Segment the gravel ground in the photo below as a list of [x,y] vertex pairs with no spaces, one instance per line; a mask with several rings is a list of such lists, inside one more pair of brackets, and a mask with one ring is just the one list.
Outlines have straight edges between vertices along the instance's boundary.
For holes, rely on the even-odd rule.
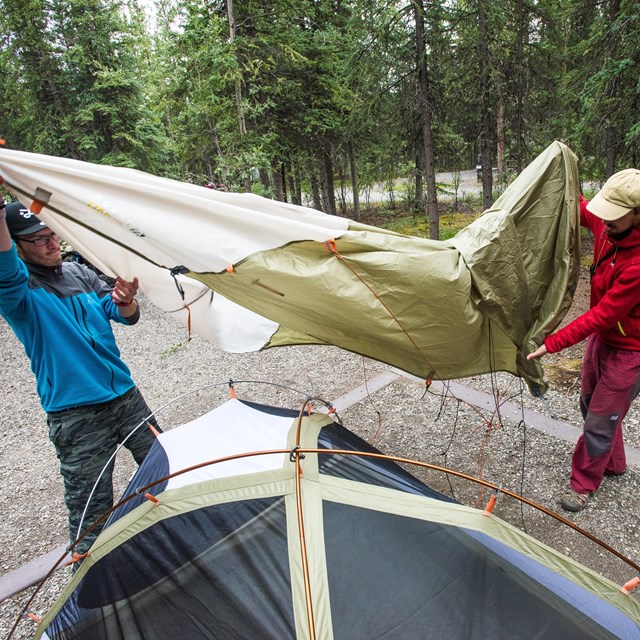
[[[196,337],[187,342],[186,330],[142,298],[142,319],[136,327],[115,327],[122,353],[151,408],[157,409],[185,392],[195,392],[161,411],[158,417],[164,429],[172,427],[212,408],[228,397],[228,380],[272,382],[281,386],[236,382],[239,398],[298,408],[305,397],[286,388],[291,387],[329,401],[368,381],[386,366],[332,347],[291,347],[244,355],[225,353]],[[540,433],[534,426],[485,414],[470,406],[425,390],[422,384],[402,378],[341,413],[342,423],[387,453],[437,464],[475,475],[519,493],[553,511],[560,512],[557,500],[567,485],[572,445]],[[36,396],[34,382],[24,351],[5,322],[0,322],[0,342],[4,365],[0,371],[0,384],[5,393],[0,429],[3,444],[0,455],[0,570],[3,574],[66,542],[66,515],[56,457],[46,433],[45,417]],[[639,486],[638,469],[631,469],[622,477],[607,479],[587,510],[577,515],[561,514],[638,563],[639,531],[637,522]],[[581,346],[545,360],[551,384],[546,405],[530,396],[517,379],[509,375],[481,376],[460,382],[572,423],[579,434],[578,386]],[[561,523],[509,498],[501,497],[494,513],[621,584],[636,575],[629,566]],[[490,495],[475,484],[437,472],[412,469],[430,485],[470,505],[484,506]],[[0,638],[5,638],[34,589],[29,589],[0,604]],[[62,569],[44,586],[31,607],[40,616],[52,604],[69,577],[69,569]],[[119,456],[115,479],[116,495],[122,492],[135,468],[127,453]],[[640,447],[640,410],[634,406],[626,422],[626,438],[629,445]],[[20,623],[12,638],[31,638],[37,625],[26,619]],[[578,311],[584,303],[584,290],[574,306]]]

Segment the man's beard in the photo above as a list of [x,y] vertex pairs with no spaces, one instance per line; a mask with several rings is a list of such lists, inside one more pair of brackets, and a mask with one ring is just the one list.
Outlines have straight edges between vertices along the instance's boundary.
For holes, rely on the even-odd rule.
[[629,236],[635,227],[631,227],[625,231],[617,232],[611,232],[607,231],[606,233],[607,237],[611,240],[619,241],[624,239]]

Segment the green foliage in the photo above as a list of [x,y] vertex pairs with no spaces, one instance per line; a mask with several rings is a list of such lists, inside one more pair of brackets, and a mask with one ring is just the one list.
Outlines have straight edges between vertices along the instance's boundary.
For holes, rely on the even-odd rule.
[[[605,178],[614,172],[631,165],[637,167],[639,146],[638,105],[640,98],[640,50],[638,46],[640,35],[640,19],[637,2],[610,0],[593,8],[583,29],[583,37],[574,47],[575,55],[583,61],[568,76],[568,85],[578,97],[578,116],[572,124],[572,133],[579,153],[584,160],[582,167],[588,179]],[[577,3],[571,18],[575,21],[584,21],[586,17]]]
[[11,146],[56,155],[158,171],[163,163],[163,136],[146,103],[139,71],[135,40],[143,34],[138,16],[125,17],[121,3],[110,0],[45,0],[30,2],[6,0],[0,4],[2,11],[0,22],[6,36],[0,54],[1,65],[6,74],[5,95],[11,96],[6,137]]
[[[428,194],[418,192],[426,175],[420,117],[426,106],[419,101],[414,4],[377,0],[155,0],[156,20],[151,30],[141,5],[133,0],[0,0],[0,97],[4,106],[0,134],[10,147],[137,168],[193,182],[222,179],[235,190],[249,190],[275,198],[285,186],[290,201],[304,183],[316,206],[326,206],[332,191],[347,195],[355,185],[364,204],[373,185],[386,184],[393,206],[424,211]],[[634,0],[497,0],[488,4],[479,0],[423,1],[430,114],[436,170],[454,172],[476,166],[482,140],[487,139],[490,160],[504,171],[495,193],[555,138],[569,141],[580,158],[582,179],[600,179],[626,166],[639,166],[640,14]]]
[[[430,238],[429,222],[425,217],[413,215],[399,211],[394,212],[379,209],[374,216],[371,216],[371,223],[394,232],[419,237]],[[469,213],[444,213],[440,215],[440,229],[439,240],[446,240],[451,238],[477,218],[481,213],[481,206],[477,203]]]

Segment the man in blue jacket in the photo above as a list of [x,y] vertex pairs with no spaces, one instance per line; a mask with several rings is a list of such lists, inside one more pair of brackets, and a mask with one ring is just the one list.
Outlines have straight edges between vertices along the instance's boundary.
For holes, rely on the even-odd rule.
[[[138,321],[140,314],[135,295],[138,288],[137,278],[130,282],[118,278],[112,290],[90,270],[76,262],[62,262],[58,236],[18,201],[7,204],[0,197],[0,311],[23,345],[30,361],[42,407],[46,411],[50,438],[56,448],[64,484],[65,501],[69,512],[69,533],[72,544],[81,532],[113,505],[112,475],[115,451],[121,442],[130,450],[139,465],[154,441],[156,420],[145,420],[150,411],[120,356],[111,327],[110,321],[131,325]],[[102,528],[99,524],[77,544],[74,550],[80,557],[88,550]]]

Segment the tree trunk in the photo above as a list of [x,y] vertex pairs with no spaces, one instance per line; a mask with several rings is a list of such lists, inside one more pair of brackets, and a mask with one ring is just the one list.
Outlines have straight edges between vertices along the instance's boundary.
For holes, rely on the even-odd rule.
[[296,191],[295,182],[295,178],[292,167],[291,163],[287,161],[286,166],[286,182],[288,194],[288,200],[293,204],[301,205],[301,202]]
[[314,167],[310,165],[309,170],[313,206],[316,210],[321,211],[323,210],[320,184]]
[[505,157],[506,142],[505,123],[505,108],[504,97],[501,91],[499,97],[496,132],[497,144],[497,177],[499,181],[502,180],[506,170]]
[[301,171],[300,167],[296,162],[294,172],[294,182],[295,204],[301,205],[303,204],[302,191],[302,182]]
[[424,151],[424,172],[427,184],[427,212],[429,220],[430,238],[435,240],[439,239],[439,224],[435,169],[433,138],[431,120],[431,114],[432,108],[429,97],[429,80],[426,57],[424,18],[424,0],[414,0],[414,14],[416,30],[416,48],[418,79],[418,89],[419,111],[421,119],[421,129]]
[[272,186],[269,174],[269,171],[263,168],[259,168],[258,170],[260,181],[266,194],[270,193],[272,189]]
[[[616,127],[609,121],[605,127],[604,135],[605,139],[605,148],[606,176],[609,177],[616,172],[617,148],[619,138],[617,135]],[[620,9],[620,4],[619,0],[612,0],[609,9],[609,16],[610,24],[614,24],[618,17]],[[616,101],[618,97],[618,84],[616,78],[610,78],[608,85],[608,96],[611,101]]]
[[282,176],[280,164],[273,160],[271,168],[271,175],[274,188],[274,196],[277,201],[284,202],[284,193]]
[[[237,75],[235,82],[235,94],[236,106],[239,124],[239,132],[241,137],[247,133],[242,100],[242,85],[240,75]],[[236,35],[236,27],[233,0],[226,0],[229,25],[230,41],[233,45]]]
[[360,221],[361,217],[360,215],[359,192],[357,168],[353,144],[351,141],[348,145],[348,155],[350,168],[352,188],[353,198],[353,216],[356,221]]
[[331,215],[336,215],[335,190],[333,175],[333,163],[331,153],[325,150],[322,154],[321,179],[321,184],[323,200],[324,205],[322,210]]
[[[420,148],[416,149],[415,164],[415,172],[414,176],[415,180],[415,199],[413,205],[414,215],[420,211],[424,211],[423,173],[423,166],[422,155],[420,152]],[[419,145],[422,145],[422,138],[419,134]]]
[[526,150],[524,142],[524,109],[525,93],[524,86],[527,81],[524,62],[524,41],[527,36],[526,23],[527,16],[523,0],[518,0],[517,5],[516,60],[516,110],[515,130],[516,146],[516,170],[519,174],[523,169],[525,165]]
[[492,137],[491,133],[490,90],[489,30],[485,6],[481,0],[478,4],[478,24],[479,28],[478,57],[480,64],[480,98],[481,114],[480,151],[482,172],[483,206],[484,211],[491,207],[493,196],[493,185],[492,162],[491,143]]

